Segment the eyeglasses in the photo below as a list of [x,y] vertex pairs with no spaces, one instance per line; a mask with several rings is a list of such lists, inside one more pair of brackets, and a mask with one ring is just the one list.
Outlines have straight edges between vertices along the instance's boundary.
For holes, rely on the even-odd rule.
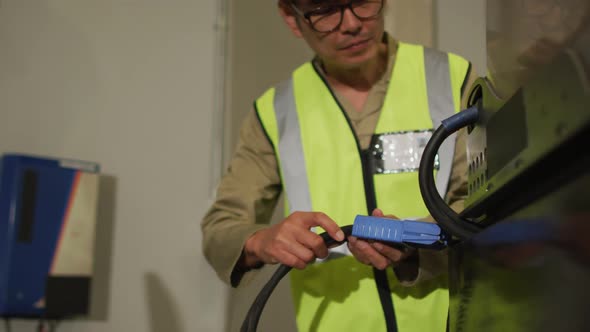
[[291,1],[290,4],[294,11],[299,15],[306,19],[312,29],[318,32],[331,32],[337,30],[342,23],[345,10],[350,9],[354,16],[360,20],[368,20],[377,17],[381,12],[383,8],[383,0],[351,0],[347,2],[339,4],[337,3],[331,3],[321,4],[308,11],[304,11],[300,9]]

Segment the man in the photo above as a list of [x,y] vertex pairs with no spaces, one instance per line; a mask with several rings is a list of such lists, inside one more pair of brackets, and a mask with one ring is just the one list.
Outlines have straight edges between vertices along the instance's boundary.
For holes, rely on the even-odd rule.
[[[350,236],[348,246],[338,248],[328,256],[328,250],[316,233],[321,228],[338,240],[344,239],[339,226],[351,224],[357,214],[384,216],[382,210],[402,218],[419,217],[428,215],[419,193],[417,171],[420,153],[432,127],[445,117],[459,110],[461,94],[470,72],[470,63],[457,56],[395,41],[385,34],[383,12],[386,0],[365,0],[345,1],[279,0],[279,12],[295,37],[303,38],[316,55],[313,61],[298,68],[290,79],[269,90],[255,102],[255,108],[243,125],[238,146],[227,173],[219,186],[217,199],[203,220],[204,250],[206,256],[221,278],[235,287],[252,277],[261,265],[281,263],[294,267],[291,278],[299,331],[445,331],[449,300],[443,271],[444,255],[423,251],[399,250],[377,242],[373,244]],[[440,159],[441,189],[458,210],[465,191],[465,154],[459,138],[457,148]],[[268,226],[269,220],[280,192],[285,189],[287,217],[277,225]],[[318,264],[309,264],[319,258]]]

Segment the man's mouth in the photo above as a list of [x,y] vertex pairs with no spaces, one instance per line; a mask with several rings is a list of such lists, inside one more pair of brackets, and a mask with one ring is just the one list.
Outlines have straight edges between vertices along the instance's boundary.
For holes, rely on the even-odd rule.
[[341,50],[352,50],[362,48],[366,46],[368,44],[371,39],[369,38],[367,39],[365,39],[349,43],[344,46],[339,49]]

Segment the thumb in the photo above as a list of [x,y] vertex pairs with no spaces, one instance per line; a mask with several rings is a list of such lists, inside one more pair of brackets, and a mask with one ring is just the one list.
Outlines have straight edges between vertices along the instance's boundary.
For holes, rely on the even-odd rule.
[[381,209],[375,208],[377,209],[373,210],[372,216],[375,217],[377,217],[386,218],[399,220],[400,218],[392,214],[384,215],[383,211]]
[[382,210],[377,208],[373,210],[372,215],[374,217],[384,217],[384,214]]

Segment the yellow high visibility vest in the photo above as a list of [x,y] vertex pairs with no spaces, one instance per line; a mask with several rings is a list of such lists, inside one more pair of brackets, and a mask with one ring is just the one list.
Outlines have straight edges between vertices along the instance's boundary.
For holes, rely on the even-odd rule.
[[[356,215],[370,215],[369,206],[374,205],[401,218],[420,217],[429,215],[420,194],[416,169],[396,171],[390,174],[374,172],[367,174],[368,165],[363,165],[359,144],[347,117],[327,84],[317,72],[311,63],[306,63],[294,71],[291,79],[269,90],[256,101],[257,112],[262,125],[275,149],[286,196],[286,214],[296,211],[322,211],[342,226],[352,224]],[[375,133],[393,133],[402,135],[431,129],[443,119],[459,110],[462,89],[470,64],[461,57],[410,44],[400,43],[394,68]],[[296,311],[299,331],[386,331],[384,315],[376,287],[372,268],[362,264],[346,253],[346,246],[342,246],[339,254],[330,255],[336,258],[291,273],[292,293]],[[387,274],[394,306],[398,331],[445,331],[448,311],[447,275],[421,283],[415,287],[401,287],[392,270],[388,269]],[[446,157],[439,151],[440,169],[437,175],[437,185],[442,184],[438,191],[446,192],[455,143],[449,140]]]

